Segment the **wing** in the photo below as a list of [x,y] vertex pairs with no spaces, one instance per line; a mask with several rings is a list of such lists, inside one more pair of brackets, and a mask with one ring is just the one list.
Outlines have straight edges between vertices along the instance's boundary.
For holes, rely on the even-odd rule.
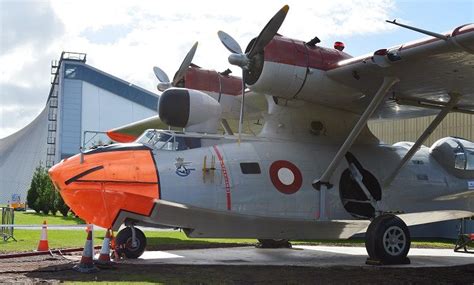
[[145,130],[150,129],[166,129],[169,127],[161,121],[158,115],[141,120],[107,131],[107,135],[114,141],[123,143],[135,141]]
[[[439,210],[435,211],[431,211],[411,213],[399,214],[396,215],[400,218],[405,222],[407,226],[413,226],[431,223],[454,220],[473,217],[474,213],[469,211],[455,210]],[[366,232],[368,228],[366,228],[358,232],[358,234]]]
[[[449,99],[448,93],[452,92],[459,93],[462,97],[453,110],[466,113],[474,114],[474,24],[468,24],[457,28],[439,38],[427,38],[386,49],[380,49],[371,54],[338,62],[332,69],[327,72],[329,77],[347,86],[357,89],[367,95],[363,106],[367,105],[383,80],[384,76],[397,76],[401,81],[393,87],[384,105],[380,107],[374,117],[385,118],[394,118],[424,116],[430,114],[429,110],[443,108]],[[424,109],[419,112],[420,107]]]
[[[370,222],[366,220],[341,220],[325,221],[301,220],[286,218],[276,218],[237,214],[232,212],[212,210],[161,200],[155,200],[156,204],[149,223],[190,229],[187,234],[189,237],[219,237],[246,238],[259,236],[262,237],[285,238],[299,238],[303,239],[308,238],[323,239],[348,238],[359,231],[366,228]],[[123,213],[117,220],[121,221],[128,217],[129,213]]]

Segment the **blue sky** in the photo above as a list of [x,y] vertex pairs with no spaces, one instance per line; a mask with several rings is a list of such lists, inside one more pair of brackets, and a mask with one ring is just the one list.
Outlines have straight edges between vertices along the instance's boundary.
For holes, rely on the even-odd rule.
[[[438,33],[449,31],[458,26],[468,23],[474,23],[474,0],[433,1],[419,1],[395,1],[395,6],[391,14],[393,17],[386,20],[398,19],[399,22]],[[407,30],[403,28],[394,26],[393,30],[381,33],[370,33],[363,35],[340,37],[346,44],[346,51],[354,56],[372,52],[377,49],[388,47],[418,39],[425,36],[416,32]],[[338,39],[336,34],[329,39],[328,44]]]
[[439,33],[451,30],[460,25],[474,21],[474,0],[432,1],[365,0],[341,1],[328,0],[308,1],[297,0],[271,1],[240,0],[236,2],[205,0],[156,1],[140,0],[83,0],[79,2],[72,0],[0,0],[0,139],[22,128],[34,119],[44,107],[50,86],[50,61],[58,58],[62,51],[74,51],[87,53],[87,63],[155,93],[157,81],[151,69],[155,64],[172,76],[195,41],[200,43],[193,62],[206,68],[221,70],[231,67],[227,61],[228,52],[220,43],[216,34],[219,29],[231,34],[243,47],[256,36],[275,12],[285,4],[290,4],[290,11],[280,30],[283,35],[307,41],[317,35],[322,41],[321,45],[330,46],[338,39],[346,44],[346,52],[356,56],[421,38],[426,36],[383,22],[395,18],[404,23]]

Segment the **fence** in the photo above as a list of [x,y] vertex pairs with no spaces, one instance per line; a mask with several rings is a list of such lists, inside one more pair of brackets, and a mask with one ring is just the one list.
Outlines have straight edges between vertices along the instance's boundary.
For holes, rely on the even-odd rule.
[[0,236],[4,239],[2,240],[7,241],[10,239],[16,240],[14,237],[14,227],[12,226],[7,226],[9,225],[13,225],[14,223],[14,209],[9,207],[1,207],[1,219]]

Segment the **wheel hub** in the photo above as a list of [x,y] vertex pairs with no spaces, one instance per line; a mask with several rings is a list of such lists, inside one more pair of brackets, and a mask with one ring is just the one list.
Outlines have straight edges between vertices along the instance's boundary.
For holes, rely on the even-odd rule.
[[404,232],[401,228],[396,226],[393,226],[388,228],[385,232],[383,236],[383,243],[385,251],[389,254],[393,256],[396,256],[401,254],[406,246],[407,240],[406,236]]
[[126,247],[130,250],[132,251],[136,251],[140,246],[140,241],[137,239],[135,239],[135,247],[133,241],[132,242],[132,238],[129,238],[126,243]]

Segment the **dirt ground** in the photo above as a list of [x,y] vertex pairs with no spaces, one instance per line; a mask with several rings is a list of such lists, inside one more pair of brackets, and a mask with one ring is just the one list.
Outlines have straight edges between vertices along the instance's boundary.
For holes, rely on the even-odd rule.
[[103,269],[96,273],[86,274],[73,271],[71,267],[78,262],[73,260],[75,256],[36,256],[30,257],[7,259],[0,259],[0,283],[23,283],[27,284],[48,283],[52,284],[73,281],[100,281],[111,282],[116,281],[129,282],[133,281],[152,282],[171,284],[349,284],[453,284],[474,284],[474,264],[456,267],[432,268],[399,268],[362,266],[358,267],[332,267],[328,268],[265,266],[201,266],[179,265],[143,265],[117,264],[115,269]]

